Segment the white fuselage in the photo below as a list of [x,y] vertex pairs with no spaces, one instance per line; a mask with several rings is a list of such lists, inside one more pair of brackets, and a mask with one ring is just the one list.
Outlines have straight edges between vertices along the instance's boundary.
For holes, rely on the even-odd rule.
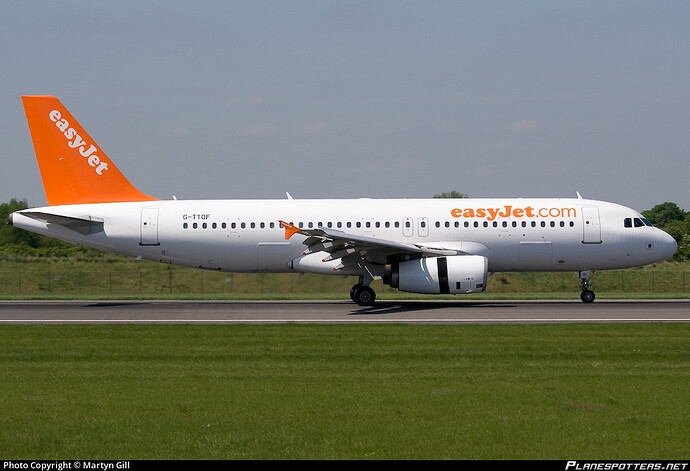
[[[675,253],[676,243],[668,234],[650,225],[637,223],[644,220],[638,212],[617,204],[583,199],[409,199],[387,200],[362,199],[296,200],[217,200],[157,201],[56,206],[26,210],[76,218],[88,217],[102,219],[102,230],[87,235],[58,224],[52,224],[22,215],[21,211],[13,214],[13,224],[18,227],[86,246],[170,264],[234,272],[293,272],[290,262],[303,254],[305,236],[298,234],[287,240],[278,220],[287,221],[304,229],[328,228],[359,236],[398,242],[440,246],[487,257],[489,271],[569,271],[614,269],[640,266],[665,259]],[[335,270],[302,268],[298,270],[343,275]]]

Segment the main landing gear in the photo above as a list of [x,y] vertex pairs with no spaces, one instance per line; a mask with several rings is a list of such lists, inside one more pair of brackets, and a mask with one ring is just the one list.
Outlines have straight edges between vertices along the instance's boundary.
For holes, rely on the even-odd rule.
[[592,303],[595,299],[595,293],[589,289],[590,284],[589,283],[591,276],[590,271],[580,271],[579,275],[581,282],[581,287],[582,291],[580,296],[583,303]]
[[375,303],[376,293],[369,285],[373,279],[367,279],[363,276],[360,276],[358,283],[353,286],[350,291],[350,296],[353,301],[361,306],[371,306]]

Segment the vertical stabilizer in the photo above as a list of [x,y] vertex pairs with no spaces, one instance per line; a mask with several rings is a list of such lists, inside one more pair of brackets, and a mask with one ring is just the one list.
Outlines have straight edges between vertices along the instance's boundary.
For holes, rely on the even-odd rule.
[[57,98],[50,96],[23,96],[22,99],[47,199],[49,205],[60,205],[90,203],[148,201],[157,199],[142,193],[132,185]]

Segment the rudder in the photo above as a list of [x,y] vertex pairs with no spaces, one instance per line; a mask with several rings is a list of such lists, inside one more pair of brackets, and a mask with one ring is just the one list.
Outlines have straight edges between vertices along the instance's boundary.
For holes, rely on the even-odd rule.
[[47,199],[49,206],[74,204],[140,201],[158,200],[142,193],[132,185],[58,99],[52,96],[22,96],[23,103]]

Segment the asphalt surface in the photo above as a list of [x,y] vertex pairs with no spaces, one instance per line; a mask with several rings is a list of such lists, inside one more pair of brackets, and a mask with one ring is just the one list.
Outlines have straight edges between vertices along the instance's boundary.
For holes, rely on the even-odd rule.
[[574,301],[378,301],[374,307],[361,307],[349,301],[0,301],[0,324],[54,324],[195,323],[239,324],[312,323],[332,324],[339,323],[384,323],[445,324],[491,323],[498,324],[523,323],[622,322],[690,322],[690,300],[603,300],[588,304]]

